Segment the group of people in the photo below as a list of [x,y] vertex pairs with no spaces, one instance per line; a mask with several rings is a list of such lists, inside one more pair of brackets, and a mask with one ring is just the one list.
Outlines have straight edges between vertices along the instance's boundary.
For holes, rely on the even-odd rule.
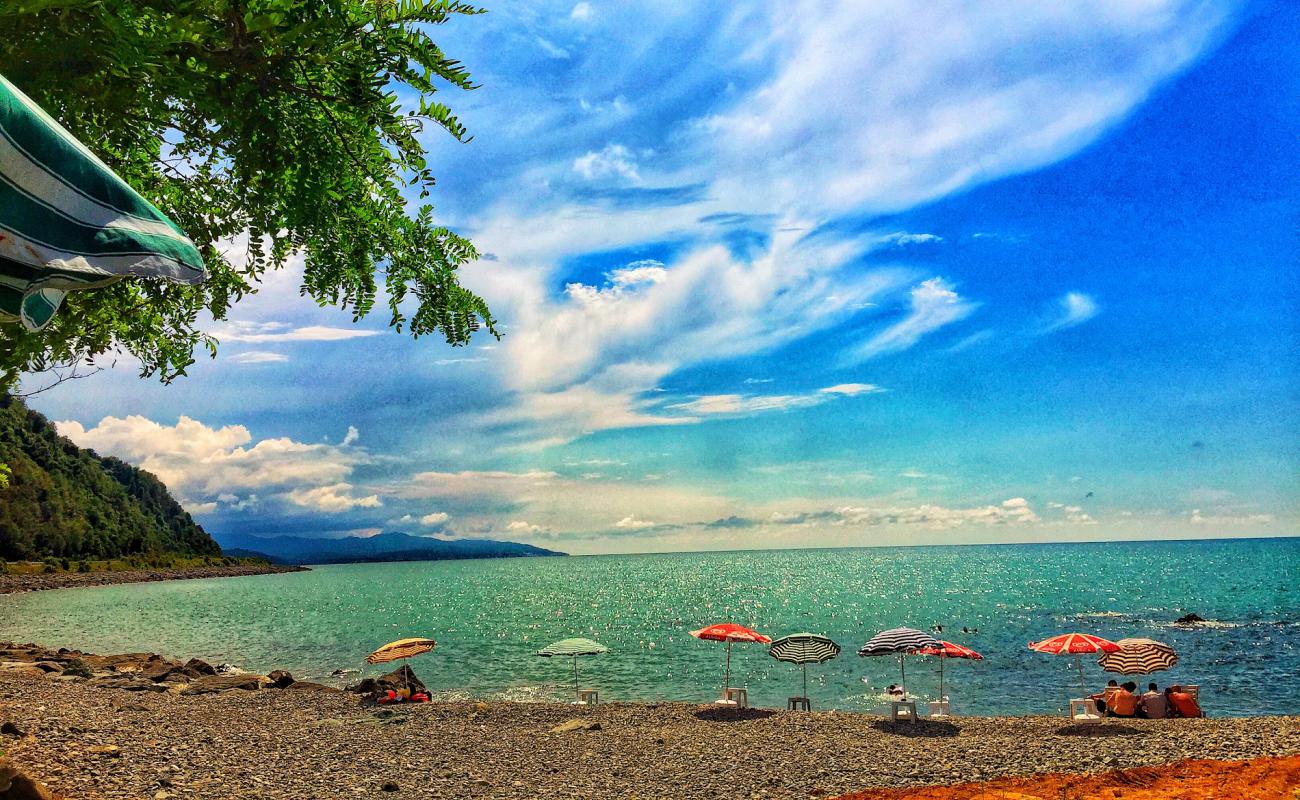
[[1138,695],[1138,685],[1131,680],[1121,685],[1111,679],[1105,691],[1091,697],[1099,711],[1110,717],[1157,719],[1168,718],[1196,718],[1205,716],[1196,697],[1179,685],[1171,685],[1161,692],[1155,682],[1149,683],[1147,692]]

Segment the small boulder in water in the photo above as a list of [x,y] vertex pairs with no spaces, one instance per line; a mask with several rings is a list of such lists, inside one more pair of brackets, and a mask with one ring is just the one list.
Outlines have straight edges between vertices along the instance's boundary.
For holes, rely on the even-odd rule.
[[1194,613],[1190,613],[1178,618],[1175,622],[1175,624],[1192,624],[1205,622],[1205,619]]

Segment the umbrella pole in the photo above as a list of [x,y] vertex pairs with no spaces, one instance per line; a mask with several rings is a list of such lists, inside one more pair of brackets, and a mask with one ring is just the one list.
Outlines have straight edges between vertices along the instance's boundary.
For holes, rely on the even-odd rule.
[[940,684],[939,701],[943,702],[945,698],[944,693],[944,667],[945,657],[940,656]]
[[724,697],[727,689],[730,687],[730,663],[732,642],[729,638],[727,642],[726,657],[726,662],[724,676]]
[[905,684],[905,655],[900,655],[901,686],[903,694],[903,699],[906,700],[907,696]]
[[1087,694],[1087,690],[1081,663],[1081,655],[1076,654],[1076,664],[1080,680],[1082,693],[1085,697]]
[[806,700],[808,696],[807,683],[807,676],[806,663],[801,665],[803,674],[803,696]]
[[577,661],[577,656],[573,655],[573,667],[575,687],[575,697],[578,697],[579,689],[579,683]]

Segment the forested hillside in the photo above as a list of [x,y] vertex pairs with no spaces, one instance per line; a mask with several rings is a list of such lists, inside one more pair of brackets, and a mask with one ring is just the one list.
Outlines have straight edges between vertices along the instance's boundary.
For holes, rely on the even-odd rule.
[[19,399],[0,395],[0,461],[11,469],[8,488],[0,489],[0,559],[15,560],[110,558],[143,554],[221,555],[220,547],[171,496],[164,484],[151,474],[115,458],[99,456],[61,436],[45,417],[28,409]]

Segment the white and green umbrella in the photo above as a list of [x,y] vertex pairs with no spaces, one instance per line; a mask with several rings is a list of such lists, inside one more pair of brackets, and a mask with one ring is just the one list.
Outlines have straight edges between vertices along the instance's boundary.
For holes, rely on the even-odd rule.
[[154,278],[197,284],[204,276],[203,259],[191,241],[177,226],[129,186],[73,136],[17,88],[0,75],[0,321],[20,321],[29,330],[38,331],[50,322],[68,290],[103,286],[126,277]]
[[589,639],[581,638],[570,638],[555,642],[538,651],[537,655],[543,657],[571,657],[573,661],[573,671],[575,694],[579,691],[579,686],[577,658],[581,656],[596,655],[608,652],[608,647]]
[[797,633],[780,638],[774,641],[769,648],[769,655],[783,662],[801,665],[803,674],[803,697],[807,699],[807,665],[823,663],[838,656],[842,650],[839,645],[827,637],[810,633]]

